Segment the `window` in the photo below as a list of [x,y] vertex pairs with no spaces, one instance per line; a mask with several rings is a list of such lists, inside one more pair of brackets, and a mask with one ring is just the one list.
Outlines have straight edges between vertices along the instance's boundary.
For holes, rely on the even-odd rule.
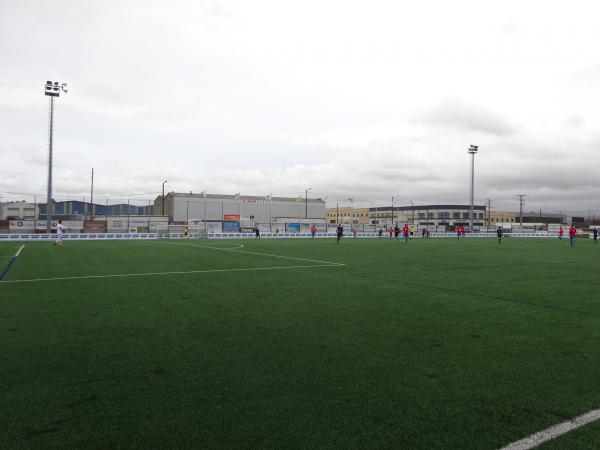
[[449,217],[449,212],[440,212],[439,214],[439,218],[442,219],[448,219]]
[[422,212],[418,213],[418,218],[421,219],[425,219],[425,213],[420,213]]
[[463,212],[463,219],[469,219],[470,215],[470,213],[468,212]]
[[479,213],[479,218],[480,220],[484,220],[484,213]]
[[428,219],[433,219],[434,217],[434,213],[432,212],[428,212],[427,215]]
[[454,212],[453,214],[453,218],[455,219],[459,219],[460,217],[460,213],[458,212]]

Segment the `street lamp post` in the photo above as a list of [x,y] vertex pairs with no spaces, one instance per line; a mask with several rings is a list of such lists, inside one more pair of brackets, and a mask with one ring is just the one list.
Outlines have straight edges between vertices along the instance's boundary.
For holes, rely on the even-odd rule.
[[308,191],[312,189],[313,188],[309,187],[306,189],[305,196],[305,217],[307,220],[308,216]]
[[[392,197],[392,227],[396,226],[395,225],[394,220],[395,222],[394,205],[394,200],[398,198],[400,195],[400,193],[395,196]],[[398,221],[399,219],[399,213],[398,215]]]
[[269,232],[272,233],[272,193],[266,197],[269,203]]
[[61,91],[67,94],[67,84],[57,82],[47,81],[45,85],[45,95],[50,97],[49,106],[50,110],[49,117],[49,147],[48,170],[47,206],[46,219],[47,232],[51,234],[52,218],[52,176],[53,154],[53,126],[54,104],[54,97],[59,97]]
[[203,190],[202,194],[204,198],[204,222],[205,228],[204,226],[205,232],[206,233],[208,233],[207,216],[207,190]]
[[165,180],[162,184],[162,216],[166,215],[165,214],[165,200],[164,187],[167,182],[169,181]]
[[470,225],[471,233],[473,233],[474,219],[474,157],[478,150],[478,146],[474,145],[470,145],[468,152],[471,156],[471,180],[470,193],[471,197],[470,212]]

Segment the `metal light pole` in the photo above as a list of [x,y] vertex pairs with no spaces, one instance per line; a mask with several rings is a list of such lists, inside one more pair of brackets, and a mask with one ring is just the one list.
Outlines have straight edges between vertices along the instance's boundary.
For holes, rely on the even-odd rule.
[[308,210],[308,191],[312,189],[313,188],[309,187],[306,189],[305,198],[305,217],[307,220],[308,216],[307,217]]
[[205,232],[206,233],[208,233],[207,216],[207,190],[206,190],[202,192],[204,199],[204,222],[205,228],[204,226]]
[[267,198],[269,202],[269,232],[272,233],[272,193],[268,195]]
[[519,198],[520,208],[520,226],[522,229],[523,223],[523,207],[525,194],[520,194],[516,196],[520,197]]
[[[394,205],[394,199],[397,199],[400,195],[400,193],[392,197],[392,227],[396,226],[395,225],[394,220],[395,222]],[[398,221],[399,219],[399,211],[398,213]]]
[[48,170],[47,206],[46,219],[47,232],[51,234],[52,218],[52,176],[53,154],[53,126],[54,104],[54,97],[59,97],[61,91],[67,93],[67,84],[57,82],[47,81],[45,85],[45,95],[50,97],[49,106],[49,147]]
[[478,146],[474,145],[470,145],[468,152],[471,156],[471,182],[470,193],[471,197],[470,212],[470,225],[471,233],[473,233],[474,217],[474,157],[478,150]]
[[94,170],[92,167],[91,178],[91,192],[90,211],[90,220],[93,220],[93,200],[94,180]]
[[165,212],[165,199],[164,188],[165,184],[169,181],[165,180],[162,184],[162,216],[164,216]]

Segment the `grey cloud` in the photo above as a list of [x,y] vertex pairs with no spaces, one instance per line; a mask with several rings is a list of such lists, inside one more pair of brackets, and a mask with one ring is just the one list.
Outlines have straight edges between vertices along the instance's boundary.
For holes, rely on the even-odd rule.
[[478,132],[500,136],[506,136],[515,132],[514,126],[510,123],[506,117],[502,115],[484,107],[464,102],[458,99],[445,99],[437,105],[425,112],[414,117],[413,120],[418,123],[443,126],[471,132]]
[[569,127],[576,128],[578,128],[584,125],[584,120],[581,116],[575,115],[570,115],[564,119],[564,124]]

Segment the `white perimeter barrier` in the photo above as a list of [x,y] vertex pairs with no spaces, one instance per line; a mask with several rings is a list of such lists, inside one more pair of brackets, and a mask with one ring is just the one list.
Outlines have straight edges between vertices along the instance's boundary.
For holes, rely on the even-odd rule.
[[[121,240],[128,239],[156,239],[159,235],[156,233],[83,233],[79,234],[67,233],[63,233],[63,240],[112,240],[117,239]],[[17,241],[26,240],[30,241],[41,240],[49,240],[58,238],[56,234],[0,234],[0,242],[5,241]]]
[[[78,234],[64,233],[62,238],[66,241],[97,240],[145,240],[162,238],[183,239],[184,233],[82,233]],[[57,234],[18,234],[0,234],[0,242],[7,241],[39,241],[57,239]],[[253,233],[190,233],[187,238],[230,239],[253,239],[257,236]],[[261,238],[271,239],[290,238],[312,238],[311,233],[261,233]],[[527,238],[558,238],[558,234],[552,233],[505,233],[504,237]],[[385,232],[381,237],[376,233],[357,233],[356,238],[372,238],[389,239],[389,235]],[[497,233],[468,233],[464,238],[495,238]],[[457,238],[456,233],[430,233],[431,238]],[[336,238],[336,233],[316,233],[314,238]],[[353,239],[352,234],[345,234],[344,239]],[[415,239],[425,239],[419,234],[412,237]],[[401,234],[398,239],[404,239]]]

